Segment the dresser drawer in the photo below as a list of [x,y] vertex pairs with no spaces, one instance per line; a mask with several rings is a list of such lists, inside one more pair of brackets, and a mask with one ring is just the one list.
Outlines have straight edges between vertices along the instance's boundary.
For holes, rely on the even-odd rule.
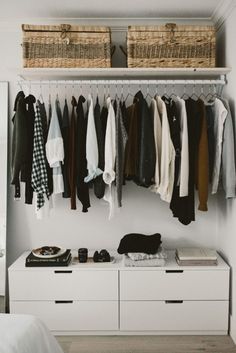
[[118,300],[118,271],[108,270],[110,271],[86,271],[60,270],[52,269],[54,270],[40,271],[27,270],[23,271],[13,271],[9,272],[9,280],[10,296],[11,300],[91,300]]
[[228,301],[188,301],[167,303],[164,301],[145,301],[141,302],[135,301],[122,301],[120,304],[120,330],[127,331],[205,331],[224,331],[226,335],[228,327]]
[[187,300],[227,300],[229,295],[229,271],[215,270],[196,270],[192,271],[188,270],[184,270],[179,272],[175,272],[162,270],[138,271],[140,270],[125,270],[120,272],[120,300],[170,300],[174,299]]
[[52,331],[77,331],[81,330],[85,331],[100,330],[118,330],[118,301],[75,301],[64,303],[66,302],[36,301],[28,301],[26,302],[10,301],[10,312],[12,313],[31,314],[36,316],[42,320]]

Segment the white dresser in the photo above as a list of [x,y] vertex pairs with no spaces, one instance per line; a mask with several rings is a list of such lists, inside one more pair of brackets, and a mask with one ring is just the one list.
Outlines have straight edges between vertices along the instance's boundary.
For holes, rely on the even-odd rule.
[[219,255],[218,266],[203,266],[185,267],[177,265],[174,258],[174,252],[169,251],[166,267],[124,267],[119,259],[113,264],[78,263],[65,267],[29,268],[24,265],[28,251],[15,261],[9,269],[10,313],[32,313],[42,319],[55,334],[198,334],[228,334],[229,279],[229,267]]

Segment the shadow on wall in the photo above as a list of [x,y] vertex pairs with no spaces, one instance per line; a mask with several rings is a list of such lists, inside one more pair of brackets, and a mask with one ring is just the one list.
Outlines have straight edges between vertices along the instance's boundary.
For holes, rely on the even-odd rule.
[[226,37],[225,28],[223,27],[222,26],[219,30],[219,31],[216,36],[217,37],[216,48],[216,67],[225,67],[226,65],[226,58],[225,53],[226,49],[225,45],[226,41]]

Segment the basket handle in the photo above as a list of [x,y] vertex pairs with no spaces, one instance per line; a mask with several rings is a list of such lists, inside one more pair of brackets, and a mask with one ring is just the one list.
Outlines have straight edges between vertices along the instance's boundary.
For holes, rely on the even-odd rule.
[[175,41],[174,37],[175,33],[175,30],[177,26],[176,23],[166,23],[166,26],[165,24],[166,29],[170,31],[170,40],[171,42]]
[[71,29],[71,25],[69,24],[62,24],[60,25],[61,29],[61,36],[62,40],[66,42],[66,44],[69,44],[70,42],[70,40],[67,34],[67,32]]

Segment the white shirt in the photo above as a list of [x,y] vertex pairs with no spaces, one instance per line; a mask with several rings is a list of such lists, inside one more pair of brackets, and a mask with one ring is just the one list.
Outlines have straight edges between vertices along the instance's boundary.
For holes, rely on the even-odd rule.
[[226,119],[228,113],[223,103],[220,99],[216,98],[214,104],[214,126],[215,148],[215,157],[213,169],[212,182],[212,194],[215,194],[217,192],[219,181],[220,171],[221,165],[222,147],[223,135],[225,119]]
[[104,200],[109,203],[109,219],[113,218],[114,212],[114,196],[115,194],[113,189],[114,187],[112,184],[115,179],[115,174],[114,167],[115,169],[116,149],[116,128],[115,113],[111,101],[111,97],[107,97],[107,103],[108,113],[106,130],[105,141],[105,163],[103,175],[103,180],[108,186],[105,191]]
[[180,130],[181,152],[180,169],[179,178],[179,196],[181,197],[188,196],[188,192],[189,172],[189,154],[188,137],[188,133],[187,116],[185,102],[184,100],[178,97],[177,97],[176,101],[177,109],[179,110],[180,120]]
[[164,102],[161,98],[162,97],[156,96],[158,110],[161,117],[162,123],[162,134],[161,157],[161,173],[160,184],[158,190],[160,194],[161,199],[165,201],[170,203],[173,191],[174,180],[175,162],[175,150],[171,139],[168,119],[167,114],[166,106]]
[[85,182],[88,182],[100,175],[102,172],[98,167],[98,147],[96,131],[94,118],[94,114],[93,101],[91,95],[89,95],[88,99],[90,103],[89,105],[88,118],[87,130],[86,141],[86,154],[87,164],[88,174],[84,179]]

